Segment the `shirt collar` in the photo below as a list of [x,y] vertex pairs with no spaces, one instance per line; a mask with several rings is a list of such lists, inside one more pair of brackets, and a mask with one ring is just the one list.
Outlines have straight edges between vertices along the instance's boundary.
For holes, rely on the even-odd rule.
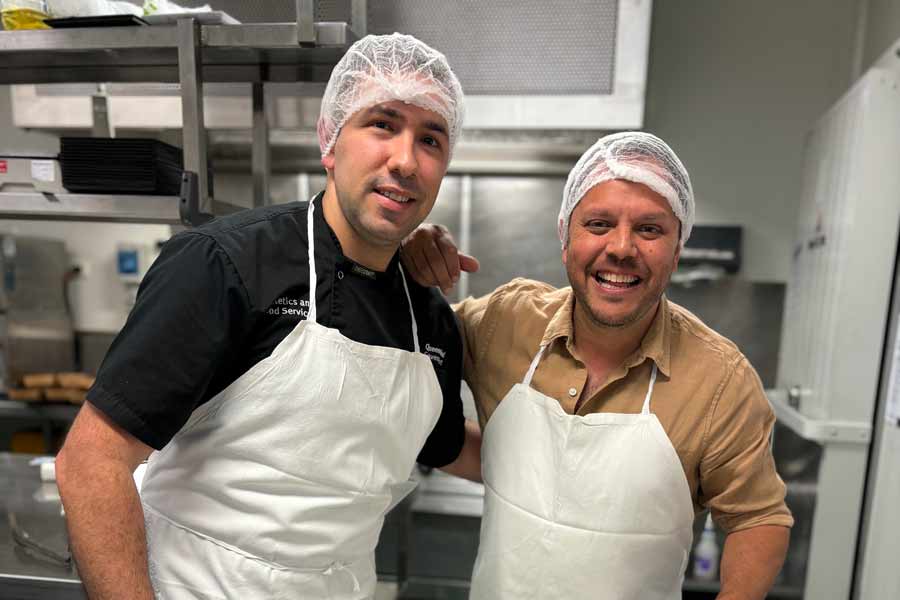
[[[654,361],[658,369],[668,378],[670,374],[671,342],[671,311],[669,307],[667,298],[663,296],[660,301],[659,307],[651,325],[641,342],[640,348],[626,360],[625,366],[629,368],[636,366],[648,358]],[[573,319],[575,296],[570,287],[567,297],[558,310],[551,318],[546,328],[541,344],[547,346],[560,339],[564,340],[568,352],[573,355]]]
[[311,201],[315,203],[314,220],[313,226],[317,253],[322,253],[336,264],[342,264],[356,274],[366,273],[366,278],[381,282],[393,282],[399,274],[399,249],[393,255],[384,272],[375,271],[359,264],[343,254],[341,243],[333,230],[325,219],[323,206],[324,190],[315,196]]

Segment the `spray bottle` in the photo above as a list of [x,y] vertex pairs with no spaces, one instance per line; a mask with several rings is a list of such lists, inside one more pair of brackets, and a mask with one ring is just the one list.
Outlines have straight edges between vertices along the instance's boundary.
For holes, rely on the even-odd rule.
[[717,543],[716,534],[711,515],[707,513],[707,517],[701,538],[694,551],[693,577],[699,580],[715,580],[718,574],[719,556],[720,551]]

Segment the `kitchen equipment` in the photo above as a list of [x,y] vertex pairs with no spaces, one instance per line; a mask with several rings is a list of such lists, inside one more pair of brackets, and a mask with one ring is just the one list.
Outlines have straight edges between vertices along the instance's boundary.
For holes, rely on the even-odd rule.
[[[871,452],[872,434],[881,431],[883,440],[891,440],[894,426],[886,427],[877,410],[884,362],[891,349],[887,346],[900,228],[900,174],[893,167],[893,159],[900,154],[900,138],[883,133],[900,129],[900,72],[893,49],[884,64],[870,69],[820,119],[808,136],[791,276],[788,282],[776,389],[768,391],[780,424],[821,451],[815,478],[815,501],[808,540],[795,529],[792,545],[808,543],[804,590],[806,598],[849,598],[854,591],[862,598],[897,597],[885,590],[897,585],[896,567],[877,563],[896,548],[896,527],[890,528],[893,511],[873,511],[869,516],[864,513],[864,494],[878,493],[881,480],[875,476],[873,457],[880,455],[886,478],[897,469],[890,452]],[[860,554],[860,523],[868,521],[868,542],[884,551]],[[784,472],[789,491],[800,486]],[[853,577],[868,570],[879,573],[878,577]],[[891,497],[891,486],[880,487],[885,499]],[[795,471],[806,472],[806,465],[798,460]],[[797,525],[807,527],[798,517]]]
[[84,193],[112,193],[177,195],[180,191],[183,160],[181,149],[153,139],[131,138],[108,138],[62,137],[60,141],[60,160],[64,187],[71,192]]
[[62,185],[62,178],[59,161],[53,156],[7,156],[0,156],[0,192],[25,191],[33,191],[45,193],[65,193],[65,189]]
[[70,258],[63,242],[39,238],[6,236],[0,243],[4,250],[0,258],[4,280],[3,284],[6,300],[6,331],[0,334],[0,343],[3,347],[7,373],[7,385],[16,384],[27,373],[58,371],[75,372],[75,347],[73,325],[66,298],[66,282],[71,271]]

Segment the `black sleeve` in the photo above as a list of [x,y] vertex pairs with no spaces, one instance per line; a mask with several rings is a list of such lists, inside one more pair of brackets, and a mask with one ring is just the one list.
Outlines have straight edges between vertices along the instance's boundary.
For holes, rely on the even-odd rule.
[[443,396],[443,408],[437,423],[428,438],[417,459],[420,464],[437,468],[450,464],[458,457],[462,449],[465,437],[465,422],[460,391],[462,372],[462,341],[453,313],[442,299],[443,309],[443,318],[439,320],[443,325],[443,333],[440,337],[446,340],[447,350],[442,366],[432,362],[439,381]]
[[245,317],[249,311],[247,293],[231,261],[213,238],[203,233],[185,232],[174,237],[167,243],[142,281],[135,304],[124,327],[114,341],[99,370],[95,384],[88,393],[87,399],[120,426],[150,447],[161,449],[185,423],[194,409],[210,397],[210,381],[225,364],[227,351],[239,343]]

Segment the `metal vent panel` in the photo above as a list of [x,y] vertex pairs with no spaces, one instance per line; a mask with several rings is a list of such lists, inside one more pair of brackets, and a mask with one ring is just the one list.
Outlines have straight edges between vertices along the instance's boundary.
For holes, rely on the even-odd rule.
[[[296,21],[296,0],[182,0],[177,3],[185,8],[197,8],[207,4],[214,10],[224,11],[242,23],[281,22]],[[343,19],[319,19],[322,20],[347,20]]]
[[[369,33],[383,34],[397,31],[414,35],[445,54],[468,95],[547,95],[612,94],[614,87],[618,0],[571,0],[565,3],[550,3],[540,0],[495,0],[490,2],[427,0],[368,0]],[[349,0],[320,0],[320,13],[325,20],[346,20],[349,12]]]
[[[543,0],[494,0],[490,2],[431,0],[368,0],[368,32],[382,35],[397,31],[415,36],[445,53],[468,95],[609,95],[614,91],[617,20],[620,0],[570,0],[566,2],[547,2]],[[215,9],[224,10],[242,22],[265,22],[295,20],[295,2],[291,0],[244,1],[238,0],[219,0],[210,3]],[[317,19],[324,21],[350,21],[350,0],[318,0]],[[190,0],[186,5],[202,5],[204,1]]]

